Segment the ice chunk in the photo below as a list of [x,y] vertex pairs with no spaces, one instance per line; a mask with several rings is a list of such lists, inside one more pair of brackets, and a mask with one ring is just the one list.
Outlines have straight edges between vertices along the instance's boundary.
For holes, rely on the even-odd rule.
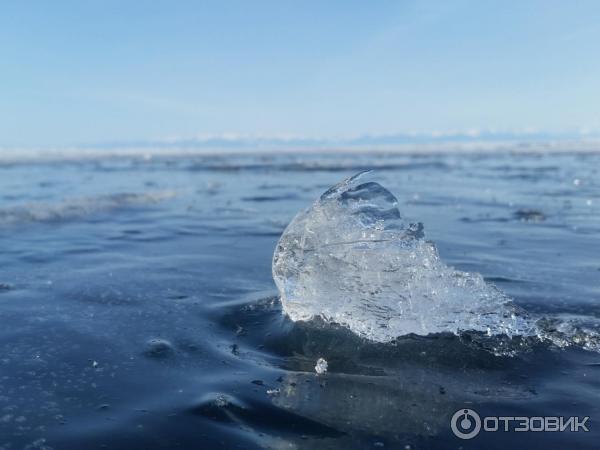
[[386,342],[410,333],[422,335],[444,332],[459,333],[463,330],[474,330],[493,335],[530,334],[531,323],[500,290],[485,283],[480,274],[459,271],[447,266],[440,258],[434,244],[424,239],[423,224],[406,222],[401,216],[395,196],[376,182],[364,180],[364,171],[330,188],[310,207],[296,216],[288,226],[278,242],[273,259],[273,277],[279,289],[284,312],[294,321],[306,321],[317,317],[345,326],[357,334],[373,341]]
[[326,373],[328,369],[328,365],[327,361],[323,358],[319,358],[316,363],[315,370],[318,375],[320,375]]

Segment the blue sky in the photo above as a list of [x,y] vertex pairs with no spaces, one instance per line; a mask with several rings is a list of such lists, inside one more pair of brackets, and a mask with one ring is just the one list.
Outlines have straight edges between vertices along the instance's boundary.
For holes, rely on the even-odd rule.
[[192,1],[14,1],[1,2],[0,11],[0,146],[64,146],[119,141],[172,139],[224,134],[329,137],[414,132],[425,133],[490,129],[514,131],[533,129],[551,132],[600,129],[600,1],[372,1]]

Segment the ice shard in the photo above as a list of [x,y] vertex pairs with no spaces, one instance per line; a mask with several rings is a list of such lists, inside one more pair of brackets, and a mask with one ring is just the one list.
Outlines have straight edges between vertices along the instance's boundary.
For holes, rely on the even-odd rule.
[[393,194],[376,182],[365,180],[364,172],[345,180],[329,189],[307,209],[299,213],[287,227],[277,244],[273,259],[273,276],[279,290],[284,311],[293,321],[306,321],[317,318],[344,326],[362,337],[379,342],[387,342],[406,334],[425,335],[444,332],[459,333],[465,330],[472,330],[494,335],[531,334],[531,322],[499,289],[486,283],[480,274],[458,271],[443,263],[434,244],[425,239],[423,224],[405,221],[398,208],[398,203]]

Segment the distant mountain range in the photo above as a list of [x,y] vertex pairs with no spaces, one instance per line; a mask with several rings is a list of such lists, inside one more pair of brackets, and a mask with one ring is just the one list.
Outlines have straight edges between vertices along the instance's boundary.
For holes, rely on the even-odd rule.
[[347,138],[273,137],[234,135],[220,135],[191,138],[177,138],[161,140],[148,140],[114,141],[80,146],[85,148],[106,149],[144,148],[215,149],[239,149],[282,148],[307,149],[344,148],[369,148],[440,144],[468,144],[503,143],[520,144],[569,141],[595,141],[600,140],[600,133],[578,132],[549,133],[545,132],[486,132],[473,131],[469,132],[420,134],[416,133],[404,133],[381,135],[365,135]]

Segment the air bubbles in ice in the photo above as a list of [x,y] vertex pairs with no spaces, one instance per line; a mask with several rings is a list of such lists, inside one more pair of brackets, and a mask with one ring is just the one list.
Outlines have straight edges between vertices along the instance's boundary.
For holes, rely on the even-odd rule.
[[330,188],[308,209],[299,213],[286,228],[277,245],[273,261],[273,275],[280,292],[284,312],[294,321],[319,318],[345,326],[357,334],[374,341],[385,342],[410,333],[421,335],[444,332],[458,333],[462,330],[474,330],[493,335],[524,334],[531,324],[503,293],[493,286],[485,283],[480,274],[457,271],[443,263],[434,244],[424,239],[423,224],[407,222],[402,217],[393,194],[376,182],[364,181],[362,172]]
[[[346,327],[361,337],[378,342],[389,342],[401,336],[410,334],[425,335],[440,333],[464,334],[474,332],[491,339],[518,336],[549,342],[559,347],[575,346],[594,351],[600,351],[600,322],[590,317],[532,317],[512,303],[511,299],[494,286],[486,283],[480,274],[458,271],[443,263],[434,244],[424,239],[423,224],[405,221],[398,210],[396,197],[378,183],[364,180],[364,171],[332,187],[308,208],[297,215],[282,234],[273,257],[273,276],[279,290],[283,310],[294,322],[318,319]],[[512,354],[512,350],[503,348],[502,339],[497,339],[499,345],[491,348],[495,353]],[[319,359],[315,371],[326,370],[327,361]]]

